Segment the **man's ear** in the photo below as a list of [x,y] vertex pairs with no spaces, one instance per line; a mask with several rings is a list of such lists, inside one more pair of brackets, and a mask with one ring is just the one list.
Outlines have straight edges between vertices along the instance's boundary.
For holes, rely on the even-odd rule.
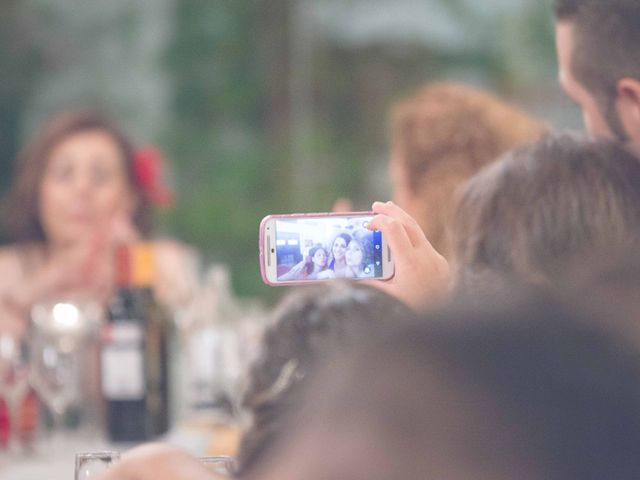
[[617,92],[617,108],[620,119],[626,131],[633,143],[640,143],[640,80],[629,78],[625,78],[618,81]]

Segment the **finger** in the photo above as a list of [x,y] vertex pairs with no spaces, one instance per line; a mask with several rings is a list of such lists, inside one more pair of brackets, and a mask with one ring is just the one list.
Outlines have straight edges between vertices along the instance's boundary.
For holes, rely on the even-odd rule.
[[115,218],[110,227],[111,237],[110,239],[111,243],[119,244],[126,243],[133,243],[140,240],[140,235],[130,217],[122,215],[120,215]]
[[418,247],[423,246],[429,242],[421,228],[415,219],[394,203],[389,201],[385,203],[379,202],[375,202],[372,207],[372,208],[375,213],[387,215],[400,221],[404,226],[407,232],[409,238],[413,246]]
[[359,281],[359,285],[360,284],[380,290],[386,292],[388,289],[388,284],[392,283],[393,279],[387,279],[389,280],[381,279],[368,279]]
[[123,212],[118,212],[108,219],[96,230],[96,234],[104,239],[106,248],[112,248],[117,245],[134,243],[140,240],[140,236],[129,215]]
[[348,198],[338,198],[334,204],[332,211],[335,213],[347,213],[353,211],[353,206],[352,201]]
[[85,257],[80,259],[79,277],[79,281],[85,284],[89,284],[95,281],[96,274],[99,270],[99,262],[104,261],[107,250],[106,238],[98,235],[96,235],[83,253]]
[[384,215],[377,215],[368,223],[368,229],[381,231],[386,238],[389,246],[393,254],[396,263],[401,263],[407,261],[414,249],[412,244],[403,225],[397,220],[391,217]]

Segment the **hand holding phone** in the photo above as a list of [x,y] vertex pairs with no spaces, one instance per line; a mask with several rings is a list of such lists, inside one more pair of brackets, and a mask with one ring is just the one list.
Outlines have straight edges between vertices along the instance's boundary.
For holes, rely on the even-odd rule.
[[274,215],[263,218],[260,229],[260,255],[262,276],[265,283],[272,285],[292,284],[337,279],[390,279],[394,273],[394,266],[390,251],[382,232],[368,229],[368,224],[373,218],[374,214],[370,212],[334,213]]
[[447,299],[452,285],[452,275],[447,260],[434,249],[415,220],[403,210],[392,202],[374,202],[372,209],[376,215],[371,221],[369,227],[378,229],[382,231],[389,243],[390,247],[395,253],[395,275],[390,281],[377,283],[377,287],[385,292],[398,298],[416,310],[421,310],[433,307]]

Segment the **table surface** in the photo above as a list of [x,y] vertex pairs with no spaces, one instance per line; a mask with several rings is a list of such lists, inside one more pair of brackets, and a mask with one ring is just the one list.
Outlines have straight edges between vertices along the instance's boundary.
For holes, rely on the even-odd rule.
[[[122,453],[129,449],[132,445],[115,445],[99,438],[86,438],[69,436],[59,440],[55,446],[45,441],[36,447],[37,452],[16,456],[0,451],[0,480],[70,480],[74,479],[75,457],[76,453],[104,451],[118,451]],[[202,456],[210,454],[211,437],[210,433],[186,428],[182,428],[173,431],[161,441],[181,448],[197,456]]]

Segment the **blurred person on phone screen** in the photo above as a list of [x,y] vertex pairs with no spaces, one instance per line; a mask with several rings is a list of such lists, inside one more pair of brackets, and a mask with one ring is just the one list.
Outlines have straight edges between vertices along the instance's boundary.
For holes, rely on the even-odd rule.
[[320,274],[327,269],[328,260],[329,256],[326,250],[320,243],[310,248],[306,257],[302,261],[295,265],[286,273],[278,277],[279,280],[284,280],[288,281],[295,280],[312,280],[317,279]]
[[320,279],[344,278],[347,276],[348,268],[346,261],[346,254],[347,246],[352,239],[351,235],[344,233],[339,233],[333,240],[331,244],[329,264],[327,269],[319,273],[317,278]]
[[374,273],[374,270],[372,262],[372,246],[370,241],[365,238],[359,239],[354,236],[347,246],[345,253],[345,257],[347,266],[346,278],[365,278],[372,277]]

